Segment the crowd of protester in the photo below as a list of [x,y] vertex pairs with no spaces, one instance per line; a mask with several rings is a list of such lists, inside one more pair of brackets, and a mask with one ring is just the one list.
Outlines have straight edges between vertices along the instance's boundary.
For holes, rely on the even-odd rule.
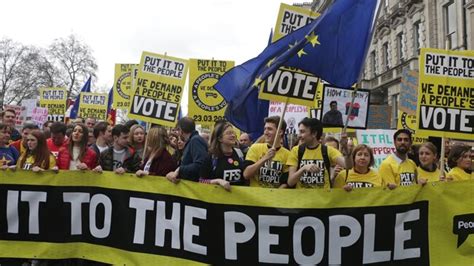
[[464,143],[447,143],[444,158],[444,168],[440,170],[440,153],[434,143],[428,142],[418,145],[412,145],[412,134],[408,129],[397,130],[393,137],[395,151],[386,157],[378,168],[374,169],[374,155],[371,147],[363,144],[354,146],[345,133],[338,139],[332,136],[323,136],[323,125],[318,119],[304,118],[298,125],[298,145],[289,148],[284,142],[286,125],[284,120],[279,127],[280,117],[266,117],[262,137],[252,142],[249,135],[243,132],[237,140],[236,129],[227,121],[218,121],[212,129],[199,134],[193,120],[187,117],[180,119],[176,128],[167,129],[158,125],[153,125],[148,129],[133,120],[113,126],[103,121],[97,121],[93,118],[75,119],[67,123],[46,121],[41,129],[35,125],[26,123],[20,131],[14,128],[14,110],[6,110],[2,113],[0,127],[0,165],[3,170],[26,170],[34,172],[68,170],[92,171],[97,172],[112,171],[119,175],[132,172],[138,177],[150,175],[163,177],[174,183],[184,180],[220,185],[228,191],[233,186],[254,186],[272,188],[343,188],[348,191],[362,187],[386,187],[393,189],[397,187],[439,181],[453,181],[473,179],[473,149]]
[[[0,134],[0,169],[7,171],[30,171],[34,172],[72,170],[101,172],[112,171],[116,174],[132,173],[139,178],[150,175],[165,178],[174,183],[185,180],[222,186],[226,190],[230,191],[232,186],[253,186],[271,188],[341,188],[347,191],[367,187],[385,187],[392,189],[401,186],[474,179],[473,166],[473,148],[461,142],[455,143],[448,141],[445,145],[445,154],[441,154],[436,145],[430,142],[412,146],[412,135],[409,130],[403,129],[396,131],[393,137],[395,151],[384,159],[378,169],[374,169],[374,154],[372,148],[365,144],[353,145],[353,141],[343,133],[339,139],[332,136],[323,136],[323,122],[313,118],[304,118],[298,125],[298,144],[290,148],[285,141],[286,124],[283,120],[279,129],[280,118],[276,116],[265,118],[264,134],[253,142],[248,133],[241,133],[238,140],[236,129],[227,121],[217,121],[212,131],[205,131],[199,134],[193,120],[187,117],[180,119],[176,128],[167,129],[156,124],[147,129],[134,120],[113,126],[103,121],[97,121],[92,118],[72,120],[68,123],[47,121],[40,129],[37,125],[25,123],[20,132],[14,128],[14,110],[6,110],[1,113]],[[60,260],[56,263],[47,260],[45,265],[100,265],[104,264],[77,260]],[[23,265],[24,260],[14,259],[2,259],[1,263]]]

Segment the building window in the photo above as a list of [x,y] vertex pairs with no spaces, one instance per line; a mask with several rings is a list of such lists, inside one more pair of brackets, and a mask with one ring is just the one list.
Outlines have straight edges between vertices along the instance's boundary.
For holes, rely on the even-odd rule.
[[386,43],[384,43],[383,46],[382,62],[383,64],[384,70],[386,70],[390,69],[390,61],[389,63],[390,50],[388,42]]
[[421,23],[422,22],[418,21],[414,23],[413,34],[413,41],[414,41],[413,45],[414,51],[414,55],[420,54],[419,53],[422,42],[421,35],[422,37],[421,28]]
[[391,124],[391,128],[397,128],[398,120],[398,94],[396,94],[391,96],[392,112],[392,116],[391,114],[392,119]]
[[446,4],[443,9],[444,17],[445,34],[447,43],[445,48],[450,49],[456,48],[458,46],[456,33],[457,27],[457,17],[456,6],[455,2],[452,0]]
[[404,62],[406,58],[405,55],[405,40],[403,32],[402,32],[397,35],[397,45],[398,55],[399,63],[400,63]]
[[376,56],[375,51],[372,51],[370,55],[370,77],[375,77],[377,75],[376,70]]

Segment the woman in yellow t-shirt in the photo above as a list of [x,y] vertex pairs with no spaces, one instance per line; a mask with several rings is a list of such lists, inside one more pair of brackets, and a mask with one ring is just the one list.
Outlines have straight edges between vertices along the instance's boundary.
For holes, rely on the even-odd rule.
[[468,180],[473,178],[473,175],[471,169],[472,162],[471,157],[471,147],[467,145],[463,144],[457,144],[452,147],[448,156],[448,165],[451,169],[447,175],[447,181],[455,181]]
[[48,148],[46,143],[46,139],[42,131],[37,130],[33,130],[30,135],[28,135],[26,140],[27,144],[27,151],[23,154],[21,156],[17,164],[17,169],[30,170],[34,172],[41,172],[45,170],[53,170],[57,171],[58,169],[56,165],[55,157],[51,153]]
[[374,164],[374,157],[372,149],[368,146],[364,144],[358,144],[353,150],[351,156],[353,163],[353,168],[347,171],[343,170],[337,176],[334,183],[334,187],[343,188],[347,191],[351,191],[353,188],[374,187],[380,187],[382,184],[382,180],[376,171],[371,168]]
[[418,183],[423,185],[427,183],[427,182],[431,182],[440,181],[441,173],[437,166],[437,161],[438,155],[436,146],[430,142],[426,142],[421,145],[418,152],[420,165],[417,168],[417,175]]

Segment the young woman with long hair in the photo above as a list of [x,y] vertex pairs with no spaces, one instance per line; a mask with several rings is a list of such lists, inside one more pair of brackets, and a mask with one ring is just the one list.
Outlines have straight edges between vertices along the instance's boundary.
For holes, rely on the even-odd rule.
[[418,183],[423,185],[428,182],[432,182],[439,181],[441,176],[441,172],[438,168],[437,164],[438,158],[438,154],[436,146],[432,142],[427,142],[420,145],[418,152],[419,160],[419,165],[417,168],[417,177]]
[[177,166],[176,160],[172,157],[167,148],[169,144],[168,136],[166,130],[162,127],[154,127],[149,130],[147,135],[144,159],[140,170],[135,173],[139,177],[147,175],[165,176],[170,172],[176,170]]
[[447,181],[454,181],[469,180],[474,178],[474,175],[471,169],[472,165],[471,152],[471,147],[467,145],[463,144],[456,144],[450,148],[450,152],[448,156],[448,165],[451,169],[447,175]]
[[336,178],[334,183],[334,187],[343,188],[347,191],[351,191],[353,188],[372,187],[378,187],[382,186],[382,179],[375,170],[371,168],[374,164],[374,157],[372,149],[368,146],[364,144],[358,144],[353,150],[351,155],[353,163],[353,168],[347,171],[345,170],[340,171]]
[[227,122],[217,124],[212,133],[210,141],[209,156],[204,162],[200,172],[200,182],[204,183],[217,184],[230,191],[230,185],[245,185],[245,181],[243,175],[244,166],[243,165],[244,160],[242,151],[234,147],[237,139],[233,126]]
[[95,152],[88,146],[89,134],[89,129],[83,124],[76,124],[73,129],[70,140],[69,144],[65,147],[61,147],[59,151],[58,156],[57,165],[59,169],[66,170],[89,170],[94,169],[97,165],[97,156]]
[[145,130],[142,125],[136,124],[131,126],[129,136],[129,144],[131,148],[133,148],[140,158],[142,158],[145,144]]
[[17,164],[17,168],[25,170],[31,170],[34,172],[41,172],[45,170],[57,170],[56,161],[54,156],[50,152],[46,143],[46,139],[44,135],[41,131],[37,130],[33,130],[30,135],[27,136],[27,148],[26,153],[22,154]]

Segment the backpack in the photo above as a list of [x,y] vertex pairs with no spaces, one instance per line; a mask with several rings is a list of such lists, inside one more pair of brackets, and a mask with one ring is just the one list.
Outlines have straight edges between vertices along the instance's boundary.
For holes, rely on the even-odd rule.
[[[330,187],[331,189],[333,186],[333,182],[330,177],[330,162],[328,154],[328,149],[326,145],[320,144],[321,146],[321,150],[324,163],[325,167],[329,177],[329,181]],[[302,144],[298,146],[298,168],[296,169],[299,169],[304,153],[306,149],[306,145],[304,144]]]

